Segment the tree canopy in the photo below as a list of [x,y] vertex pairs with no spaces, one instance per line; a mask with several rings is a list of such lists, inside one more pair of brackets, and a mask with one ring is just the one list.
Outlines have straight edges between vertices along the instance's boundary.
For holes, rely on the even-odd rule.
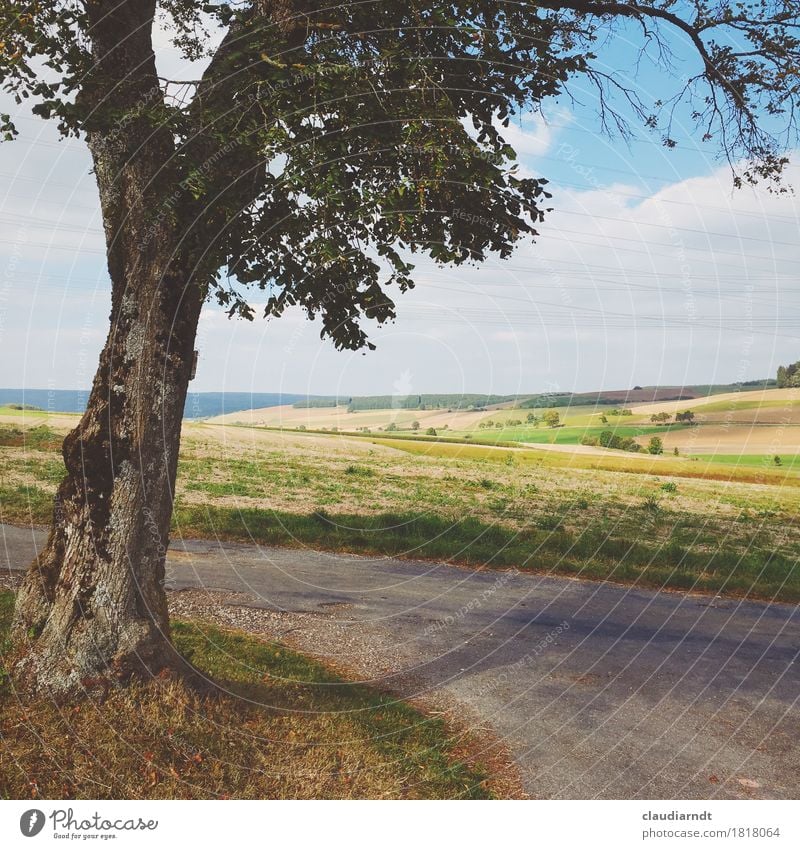
[[[798,94],[798,4],[784,0],[638,0],[628,3],[575,0],[431,2],[385,0],[320,6],[301,0],[256,0],[252,2],[25,0],[0,0],[0,85],[20,102],[30,100],[37,115],[57,121],[62,134],[82,136],[117,163],[112,179],[120,183],[157,138],[162,162],[154,179],[159,191],[124,201],[146,205],[154,233],[163,220],[179,222],[183,244],[194,244],[195,273],[231,314],[253,318],[248,286],[266,290],[266,316],[280,316],[290,305],[300,305],[338,346],[355,349],[369,344],[362,319],[391,320],[396,308],[386,289],[402,292],[413,286],[412,254],[421,253],[444,265],[483,261],[489,254],[506,258],[520,239],[535,236],[549,199],[545,177],[521,176],[505,131],[514,116],[558,96],[570,97],[579,78],[596,87],[601,125],[626,134],[630,119],[639,120],[672,147],[674,111],[687,105],[702,137],[731,161],[735,181],[779,181],[796,134],[795,102]],[[632,23],[639,29],[641,46],[669,68],[673,50],[692,51],[695,72],[649,103],[598,60],[620,25]],[[199,79],[174,81],[158,76],[150,35],[155,19],[161,20],[184,57],[207,62]],[[108,240],[116,238],[131,209],[103,208]],[[18,133],[12,117],[3,115],[2,131],[9,140]]]

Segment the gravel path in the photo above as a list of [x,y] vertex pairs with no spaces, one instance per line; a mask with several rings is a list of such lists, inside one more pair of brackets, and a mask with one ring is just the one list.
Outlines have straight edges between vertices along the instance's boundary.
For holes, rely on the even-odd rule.
[[[507,571],[477,571],[436,563],[343,555],[208,541],[174,541],[168,560],[168,585],[173,613],[217,621],[290,644],[377,685],[457,711],[463,721],[501,736],[514,755],[526,792],[537,798],[797,798],[800,793],[800,742],[797,735],[800,689],[800,614],[797,607],[617,586]],[[1,566],[14,571],[24,567],[43,540],[43,532],[2,526]]]

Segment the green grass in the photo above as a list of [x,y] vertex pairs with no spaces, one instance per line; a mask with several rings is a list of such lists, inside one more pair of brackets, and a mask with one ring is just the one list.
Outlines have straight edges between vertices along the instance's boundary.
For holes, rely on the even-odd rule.
[[585,436],[598,437],[604,431],[610,431],[622,438],[629,437],[651,436],[667,433],[675,429],[683,429],[684,425],[668,426],[652,426],[618,425],[610,420],[607,425],[576,427],[567,426],[554,428],[527,426],[523,427],[478,430],[481,441],[490,442],[495,440],[506,442],[578,445]]
[[[737,466],[679,457],[613,452],[583,454],[481,445],[466,441],[368,435],[359,437],[256,430],[258,441],[222,445],[216,428],[197,425],[187,430],[179,463],[175,527],[181,534],[285,545],[302,545],[332,550],[449,560],[466,564],[521,568],[610,580],[797,600],[798,584],[793,565],[800,550],[800,532],[795,521],[800,473],[790,467]],[[0,518],[6,522],[47,524],[60,463],[58,455],[7,448],[0,450]]]
[[[452,739],[443,722],[373,688],[348,682],[319,663],[281,645],[204,623],[180,621],[173,623],[173,639],[179,651],[221,686],[218,694],[200,696],[178,682],[142,684],[110,693],[105,699],[59,708],[46,700],[22,704],[12,694],[7,683],[0,689],[0,798],[486,798],[490,795],[483,771],[458,757],[459,739]],[[13,594],[0,591],[0,641],[6,636],[13,606]]]
[[59,449],[64,437],[46,425],[42,424],[37,426],[23,429],[0,425],[0,446],[23,447],[30,449],[49,451]]
[[757,454],[752,455],[728,454],[700,454],[695,457],[704,462],[750,468],[756,468],[780,472],[789,472],[800,471],[800,455],[779,455],[782,462],[778,466],[774,461],[774,454],[765,455]]
[[382,437],[370,440],[373,444],[391,447],[408,453],[422,456],[524,466],[536,466],[545,469],[600,470],[632,476],[660,475],[712,481],[717,480],[745,484],[752,483],[793,487],[800,487],[800,476],[795,474],[794,470],[763,463],[743,464],[741,468],[719,468],[714,464],[713,455],[686,455],[676,458],[669,454],[654,456],[646,452],[635,453],[620,451],[610,451],[599,454],[580,454],[538,451],[534,448],[522,451],[517,443],[503,443],[507,447],[518,449],[513,451],[496,450],[484,445],[466,442],[448,444],[429,439],[425,445],[400,438],[390,441]]
[[[564,504],[530,524],[511,529],[500,522],[488,522],[469,517],[458,519],[410,512],[373,515],[329,513],[323,509],[304,515],[257,509],[177,506],[174,525],[184,536],[222,538],[282,546],[304,545],[328,550],[451,561],[490,568],[504,567],[577,576],[587,579],[633,582],[648,586],[700,590],[800,602],[800,571],[796,555],[751,544],[748,550],[723,549],[718,546],[714,527],[705,527],[708,543],[698,546],[698,527],[690,526],[678,533],[674,526],[680,521],[655,493],[647,493],[632,517],[630,533],[612,533],[605,523],[575,528],[576,514],[587,507],[574,501]],[[673,525],[672,532],[665,536],[654,523]],[[477,484],[484,489],[495,489],[486,478]],[[508,502],[500,501],[500,515],[508,509]]]
[[[761,400],[743,399],[738,399],[712,402],[699,405],[694,408],[695,413],[699,414],[719,412],[732,412],[744,410],[753,410],[758,409],[790,407],[800,403],[800,393],[798,393],[798,398],[786,400],[770,399]],[[687,402],[686,409],[691,409],[691,402]]]

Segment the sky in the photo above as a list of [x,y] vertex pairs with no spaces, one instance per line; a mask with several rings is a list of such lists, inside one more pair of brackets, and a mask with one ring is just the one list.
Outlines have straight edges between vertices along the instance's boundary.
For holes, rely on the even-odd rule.
[[[689,127],[678,127],[679,147],[669,151],[643,130],[631,143],[599,135],[590,92],[577,88],[578,102],[545,103],[545,116],[524,116],[506,132],[525,173],[549,178],[553,208],[534,243],[523,243],[509,261],[491,259],[478,268],[443,269],[417,258],[417,288],[398,299],[398,321],[370,333],[376,352],[340,352],[319,337],[319,324],[291,311],[278,320],[233,321],[210,303],[203,311],[198,335],[199,367],[190,391],[289,392],[344,395],[431,392],[489,392],[501,394],[624,388],[636,385],[725,383],[773,376],[779,364],[800,360],[798,262],[798,198],[750,188],[734,191],[729,166],[715,158],[713,145],[699,145]],[[0,387],[88,388],[107,329],[110,299],[97,194],[86,149],[81,140],[60,141],[53,126],[0,99],[0,109],[18,116],[19,139],[0,148]],[[639,65],[634,76],[632,54],[623,37],[607,55],[608,68],[628,76],[646,96],[658,96],[664,69]],[[196,74],[157,33],[159,68],[171,77]],[[788,181],[800,187],[800,156],[793,155]],[[681,73],[680,43],[676,43],[677,73]]]

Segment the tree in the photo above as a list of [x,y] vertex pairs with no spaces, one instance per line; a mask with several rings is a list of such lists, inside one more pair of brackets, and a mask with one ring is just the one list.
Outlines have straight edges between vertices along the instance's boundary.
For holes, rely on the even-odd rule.
[[607,430],[601,432],[598,439],[600,446],[608,448],[620,448],[620,439],[615,435],[613,431]]
[[557,410],[547,410],[543,415],[542,419],[546,425],[552,428],[558,427],[560,422],[560,416]]
[[536,424],[538,420],[536,416],[533,412],[529,412],[526,416],[526,423],[529,424]]
[[787,366],[779,366],[777,373],[777,386],[780,388],[793,388],[800,387],[800,362],[796,362]]
[[687,410],[676,413],[675,418],[675,422],[683,422],[689,424],[693,423],[695,418],[694,412],[690,410]]
[[426,434],[430,436],[436,436],[437,432],[435,428],[431,427],[430,427],[426,429]]
[[[293,306],[302,309],[340,349],[371,347],[363,322],[385,323],[396,316],[391,287],[400,294],[413,287],[413,252],[450,266],[509,256],[517,243],[535,236],[549,197],[543,178],[519,176],[505,134],[513,115],[558,95],[569,96],[580,78],[595,86],[601,127],[627,133],[629,120],[640,120],[674,147],[670,129],[677,105],[686,102],[704,138],[716,143],[732,166],[734,183],[764,179],[778,184],[796,133],[794,102],[798,92],[797,6],[788,0],[745,0],[734,5],[703,0],[677,7],[671,0],[500,2],[345,2],[324,8],[301,0],[252,0],[234,4],[173,0],[0,0],[0,87],[69,134],[85,139],[92,156],[102,211],[112,298],[110,326],[84,416],[62,446],[66,473],[57,493],[49,540],[18,594],[13,628],[18,686],[79,693],[87,680],[121,681],[175,667],[163,582],[183,410],[201,307],[214,298],[234,317],[255,318],[248,287],[267,290],[265,316],[277,317]],[[681,34],[696,66],[668,96],[649,104],[610,73],[598,54],[627,20],[638,28],[643,57],[650,46],[669,67],[670,30]],[[204,72],[192,82],[164,80],[157,71],[152,35],[155,14],[162,15],[182,56],[206,61]],[[2,115],[0,135],[11,140],[18,134],[12,117]]]
[[661,438],[657,436],[654,436],[650,438],[648,445],[648,452],[653,455],[659,455],[663,453],[663,442]]
[[420,422],[416,420],[414,420],[411,425],[411,429],[414,431],[418,431],[420,428]]

